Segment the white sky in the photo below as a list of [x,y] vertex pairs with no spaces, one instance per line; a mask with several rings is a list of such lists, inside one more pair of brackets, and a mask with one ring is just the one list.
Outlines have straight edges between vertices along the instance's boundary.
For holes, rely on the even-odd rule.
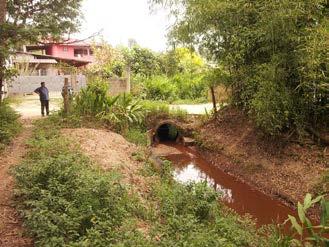
[[119,45],[127,45],[129,37],[135,39],[139,45],[158,51],[162,51],[166,49],[167,40],[166,37],[167,30],[170,24],[167,14],[163,11],[158,11],[155,13],[151,13],[148,0],[84,0],[83,7],[84,20],[80,31],[79,38],[87,37],[96,32],[103,29],[102,35],[104,39],[114,46]]

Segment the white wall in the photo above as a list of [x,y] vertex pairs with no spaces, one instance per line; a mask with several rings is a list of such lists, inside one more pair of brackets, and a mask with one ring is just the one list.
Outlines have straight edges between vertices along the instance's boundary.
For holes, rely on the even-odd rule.
[[[66,76],[62,75],[57,75],[55,76],[19,76],[15,78],[10,82],[8,84],[8,95],[23,94],[28,94],[33,93],[36,88],[40,87],[40,82],[45,82],[47,87],[50,92],[61,92],[64,85],[64,78],[68,78],[71,83],[71,75]],[[117,95],[125,92],[126,93],[130,92],[130,85],[128,79],[113,78],[109,79],[110,91],[110,95]],[[76,85],[76,89],[73,84],[74,91],[78,91],[87,85],[87,81],[85,75],[79,75],[75,77],[77,82]]]
[[[64,78],[69,78],[69,81],[71,81],[71,76],[67,76],[58,75],[54,76],[19,76],[13,79],[12,81],[8,82],[8,91],[9,95],[18,94],[28,94],[33,92],[36,88],[40,87],[40,82],[45,82],[47,87],[50,92],[61,92],[64,85]],[[86,86],[86,77],[83,75],[78,75],[75,80],[79,83],[76,83],[76,89],[78,92],[81,88]]]

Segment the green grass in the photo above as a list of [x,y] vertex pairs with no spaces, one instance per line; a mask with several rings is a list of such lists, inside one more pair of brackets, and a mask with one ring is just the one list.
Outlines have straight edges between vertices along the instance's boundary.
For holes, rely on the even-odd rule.
[[140,146],[144,146],[144,147],[148,145],[149,143],[148,137],[146,132],[139,128],[130,128],[126,134],[124,135],[125,139],[132,143],[133,143]]
[[17,113],[10,107],[8,102],[4,101],[0,106],[0,153],[21,130],[22,126],[18,119],[20,117],[18,113]]

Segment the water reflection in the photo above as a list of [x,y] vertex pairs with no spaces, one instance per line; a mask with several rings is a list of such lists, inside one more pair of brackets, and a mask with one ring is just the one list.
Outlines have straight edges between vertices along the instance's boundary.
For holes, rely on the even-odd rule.
[[233,203],[234,201],[232,191],[231,189],[226,188],[220,184],[216,183],[215,179],[214,179],[201,170],[192,162],[185,167],[179,169],[179,168],[175,169],[174,176],[175,180],[176,180],[182,183],[187,184],[191,182],[206,182],[208,186],[213,188],[219,193],[221,198],[226,202],[229,203]]
[[266,195],[246,184],[238,180],[209,163],[194,150],[190,148],[177,144],[164,144],[166,145],[175,151],[170,155],[166,154],[165,157],[169,160],[173,162],[175,170],[174,175],[175,179],[183,183],[196,182],[201,182],[206,181],[208,185],[212,187],[217,191],[222,194],[222,199],[225,204],[233,209],[237,212],[242,215],[247,213],[255,217],[259,226],[261,225],[275,223],[282,223],[288,216],[288,214],[295,215],[295,212],[280,202]]

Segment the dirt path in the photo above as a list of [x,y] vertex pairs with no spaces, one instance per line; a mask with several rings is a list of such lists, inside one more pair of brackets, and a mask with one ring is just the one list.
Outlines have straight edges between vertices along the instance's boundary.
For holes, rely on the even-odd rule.
[[24,229],[23,231],[22,223],[19,217],[18,213],[15,209],[13,199],[14,180],[10,173],[10,169],[14,166],[20,163],[26,152],[25,141],[29,138],[31,134],[32,125],[30,119],[24,119],[23,122],[24,128],[22,132],[13,142],[4,153],[0,156],[0,247],[23,247],[34,246],[31,240],[23,236]]
[[[40,117],[41,114],[39,96],[35,94],[34,95],[20,96],[13,98],[13,102],[11,105],[21,116],[22,119],[29,119],[32,117]],[[62,101],[62,97],[60,93],[58,92],[51,92],[50,95],[50,101],[49,105],[50,109],[50,112],[57,111],[60,109]]]

